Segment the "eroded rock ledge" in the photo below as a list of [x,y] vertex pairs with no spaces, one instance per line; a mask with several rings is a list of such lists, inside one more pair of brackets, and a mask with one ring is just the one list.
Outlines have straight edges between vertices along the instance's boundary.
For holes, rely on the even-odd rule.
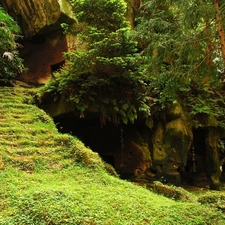
[[25,38],[30,38],[38,34],[50,33],[54,30],[60,29],[60,23],[73,23],[74,19],[70,10],[70,6],[68,0],[8,0],[2,0],[1,3],[8,13],[14,17],[21,27]]

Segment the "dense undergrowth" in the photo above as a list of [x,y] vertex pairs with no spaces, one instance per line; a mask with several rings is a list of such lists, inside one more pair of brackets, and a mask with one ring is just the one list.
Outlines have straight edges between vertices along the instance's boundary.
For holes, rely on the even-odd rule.
[[0,224],[4,225],[25,224],[49,225],[64,224],[90,224],[94,225],[103,224],[121,225],[164,224],[211,224],[220,225],[224,224],[225,219],[219,207],[214,207],[215,203],[224,204],[224,198],[222,194],[217,198],[215,193],[193,198],[186,199],[182,197],[178,200],[170,199],[128,182],[111,175],[105,170],[106,166],[96,153],[85,147],[82,142],[72,136],[58,133],[52,119],[43,111],[31,104],[32,99],[28,90],[12,88],[0,88],[0,178],[1,182],[0,197]]

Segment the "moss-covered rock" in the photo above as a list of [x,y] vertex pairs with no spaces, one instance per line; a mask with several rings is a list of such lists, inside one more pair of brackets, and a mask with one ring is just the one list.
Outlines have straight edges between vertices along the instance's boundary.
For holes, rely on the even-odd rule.
[[221,179],[220,161],[218,149],[218,133],[216,129],[214,128],[208,128],[206,131],[206,141],[205,139],[206,145],[206,169],[207,175],[210,181],[210,185],[211,189],[214,189],[219,190],[221,186],[220,177]]
[[153,165],[159,177],[163,177],[167,182],[172,183],[179,185],[180,181],[179,177],[178,168],[185,166],[187,161],[187,154],[190,148],[192,141],[192,135],[191,126],[189,126],[187,122],[188,120],[183,112],[181,107],[177,105],[177,106],[172,109],[171,108],[166,116],[169,118],[167,121],[160,121],[157,125],[153,134],[152,138],[153,150],[152,148],[153,161]]
[[149,169],[152,167],[152,161],[148,143],[148,131],[144,129],[142,130],[138,129],[134,126],[135,127],[130,126],[126,126],[124,130],[124,144],[123,142],[124,147],[122,156],[121,161],[121,166],[117,169],[119,169],[119,173],[126,177],[127,176],[131,176],[134,180],[145,179],[148,174]]

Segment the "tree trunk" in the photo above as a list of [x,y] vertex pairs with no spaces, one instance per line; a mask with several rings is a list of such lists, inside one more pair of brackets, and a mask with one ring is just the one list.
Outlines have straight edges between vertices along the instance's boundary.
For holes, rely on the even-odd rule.
[[219,4],[219,0],[213,0],[213,2],[216,12],[216,21],[219,35],[221,47],[222,55],[224,63],[225,65],[225,35],[221,20],[220,8]]

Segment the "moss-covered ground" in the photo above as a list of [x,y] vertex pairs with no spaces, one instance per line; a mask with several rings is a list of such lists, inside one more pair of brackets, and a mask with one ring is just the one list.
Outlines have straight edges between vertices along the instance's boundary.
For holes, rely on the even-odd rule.
[[153,224],[158,225],[173,224],[200,224],[221,225],[225,224],[225,217],[219,207],[213,207],[212,202],[219,201],[221,206],[225,199],[221,193],[219,199],[215,193],[213,197],[203,196],[200,201],[196,198],[174,200],[152,192],[146,188],[135,185],[111,175],[105,170],[106,166],[98,156],[85,146],[77,139],[69,135],[62,134],[58,132],[52,119],[43,111],[31,103],[30,91],[19,88],[6,88],[0,87],[0,94],[0,191],[0,225],[7,225],[54,225],[58,224],[99,225],[134,225]]

